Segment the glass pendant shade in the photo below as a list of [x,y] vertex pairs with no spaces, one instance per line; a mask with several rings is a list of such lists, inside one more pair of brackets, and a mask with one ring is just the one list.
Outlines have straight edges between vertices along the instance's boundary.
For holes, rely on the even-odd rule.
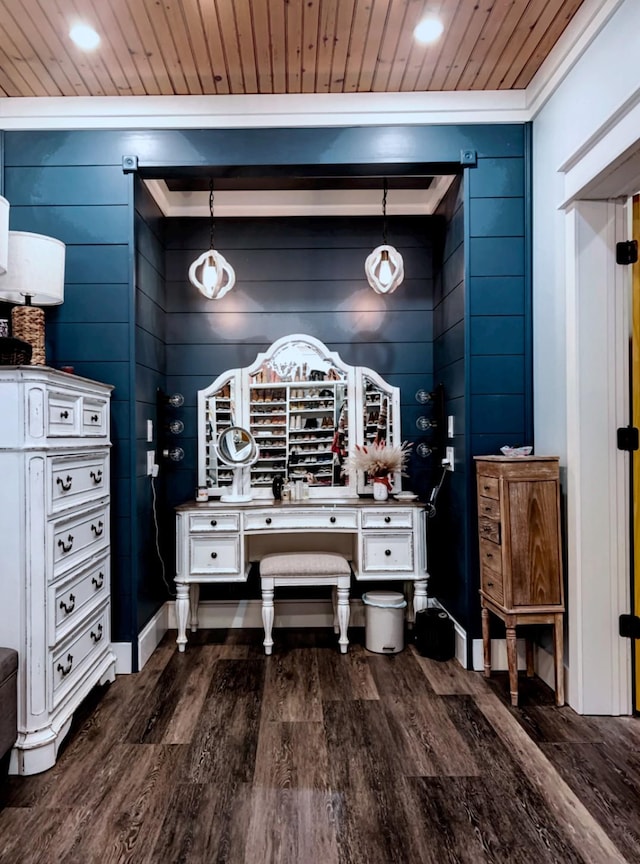
[[232,289],[235,283],[235,271],[223,256],[212,248],[198,257],[191,265],[189,269],[189,280],[207,299],[220,299]]
[[403,259],[401,255],[394,247],[385,244],[375,248],[365,261],[365,272],[370,286],[379,294],[390,294],[400,285],[404,278]]
[[9,223],[9,212],[10,206],[8,200],[0,195],[0,274],[5,274],[7,269],[8,253]]

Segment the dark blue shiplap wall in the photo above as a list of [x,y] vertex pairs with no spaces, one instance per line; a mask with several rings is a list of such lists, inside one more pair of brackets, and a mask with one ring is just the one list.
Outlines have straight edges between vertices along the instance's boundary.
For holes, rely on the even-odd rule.
[[[386,167],[459,164],[461,151],[477,150],[477,167],[465,169],[464,246],[465,267],[464,386],[464,444],[459,468],[473,489],[472,453],[493,452],[500,443],[531,440],[531,359],[529,278],[529,127],[519,124],[355,127],[321,129],[30,131],[5,133],[4,190],[12,205],[11,227],[50,234],[67,242],[67,284],[65,305],[47,311],[50,365],[72,364],[82,374],[115,384],[113,407],[113,550],[114,639],[133,642],[153,606],[153,590],[138,589],[138,543],[152,512],[132,521],[132,512],[147,501],[147,482],[140,472],[140,458],[146,449],[139,435],[153,385],[144,384],[138,406],[135,393],[145,368],[153,380],[161,380],[162,367],[135,355],[156,344],[136,330],[133,177],[122,174],[122,155],[136,155],[142,172],[171,165],[175,169],[266,165],[303,171],[305,165],[349,166],[383,175]],[[360,342],[343,351],[352,339],[347,329],[334,343],[349,363],[365,363],[387,373],[400,348],[373,329],[365,359]],[[477,574],[474,515],[470,499],[463,528],[467,543],[462,607],[469,610],[460,623],[476,631]],[[201,349],[202,387],[220,370],[247,360],[230,350],[222,333],[216,346]],[[167,390],[180,390],[191,371],[180,366],[180,352],[167,331]],[[184,497],[191,497],[196,477],[180,467],[171,481]],[[401,374],[428,380],[434,370],[408,355]],[[252,337],[267,340],[268,328]],[[139,329],[152,333],[148,320]],[[232,337],[241,346],[244,336]]]
[[438,498],[435,517],[428,524],[429,548],[430,590],[458,621],[467,621],[466,563],[467,542],[466,515],[468,507],[466,457],[467,443],[465,431],[466,405],[465,374],[465,227],[464,184],[461,178],[457,178],[437,210],[442,224],[441,256],[437,269],[434,321],[434,372],[436,383],[444,385],[445,405],[445,417],[454,417],[454,438],[445,442],[455,448],[455,471],[446,474]]
[[[181,414],[187,427],[182,442],[187,456],[182,464],[170,467],[172,505],[193,495],[196,464],[196,393],[226,369],[248,365],[278,337],[303,332],[320,339],[351,365],[369,366],[401,390],[403,438],[417,442],[427,436],[416,428],[416,417],[422,412],[413,397],[417,389],[432,387],[432,238],[426,217],[388,219],[388,238],[404,256],[406,278],[399,290],[385,298],[369,288],[364,272],[364,260],[381,241],[381,221],[376,218],[318,218],[216,219],[216,246],[236,269],[237,286],[221,301],[207,301],[187,280],[188,265],[210,244],[208,220],[173,220],[167,229],[167,383],[170,390],[184,393],[186,404]],[[416,464],[411,481],[424,493],[428,477],[427,466]]]
[[[164,565],[166,582],[172,584],[171,545],[166,542],[172,531],[172,515],[165,506],[165,476],[163,471],[152,481],[147,472],[147,451],[154,451],[156,463],[160,463],[164,431],[157,410],[157,393],[166,389],[166,302],[164,237],[165,219],[143,182],[136,178],[135,189],[135,388],[136,516],[135,524],[136,540],[135,558],[137,598],[137,627],[140,631],[168,595],[161,578]],[[147,421],[152,423],[152,442],[147,441]]]

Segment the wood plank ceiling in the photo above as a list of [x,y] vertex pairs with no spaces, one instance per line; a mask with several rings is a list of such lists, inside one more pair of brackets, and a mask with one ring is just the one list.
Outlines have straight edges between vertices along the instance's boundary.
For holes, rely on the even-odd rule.
[[[0,97],[83,96],[403,92],[522,89],[527,86],[581,4],[583,0],[0,0]],[[67,36],[72,22],[89,23],[101,36],[101,44],[92,52],[82,53]],[[443,36],[433,45],[419,45],[412,36],[416,24],[425,16],[437,15],[445,26]]]

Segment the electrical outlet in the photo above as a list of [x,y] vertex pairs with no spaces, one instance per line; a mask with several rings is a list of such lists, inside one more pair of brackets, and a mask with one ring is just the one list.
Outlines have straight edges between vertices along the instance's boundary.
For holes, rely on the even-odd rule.
[[446,453],[445,457],[447,464],[447,470],[454,471],[455,460],[454,447],[446,447]]
[[155,450],[147,450],[147,476],[153,476],[153,471],[155,464]]
[[153,422],[150,418],[147,421],[147,442],[149,443],[153,441]]
[[447,419],[447,437],[451,440],[454,436],[454,415],[449,415]]

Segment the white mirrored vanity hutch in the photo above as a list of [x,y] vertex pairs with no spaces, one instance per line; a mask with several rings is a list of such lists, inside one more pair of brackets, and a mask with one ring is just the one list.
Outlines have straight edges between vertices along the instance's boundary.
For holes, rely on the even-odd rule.
[[[298,334],[278,339],[248,367],[228,370],[198,393],[198,499],[177,507],[176,568],[176,609],[179,650],[185,650],[188,617],[191,629],[196,630],[200,583],[246,582],[252,564],[271,552],[302,551],[333,551],[348,557],[356,580],[411,582],[414,613],[427,604],[426,515],[423,503],[395,498],[401,490],[401,476],[394,475],[388,501],[374,501],[370,482],[363,472],[349,472],[348,457],[356,447],[382,441],[400,445],[399,389],[388,384],[372,369],[345,365],[337,354],[311,336]],[[247,466],[232,467],[228,458],[220,459],[219,436],[228,429],[248,430],[258,446]],[[290,498],[274,500],[273,482],[276,477],[290,480]]]

